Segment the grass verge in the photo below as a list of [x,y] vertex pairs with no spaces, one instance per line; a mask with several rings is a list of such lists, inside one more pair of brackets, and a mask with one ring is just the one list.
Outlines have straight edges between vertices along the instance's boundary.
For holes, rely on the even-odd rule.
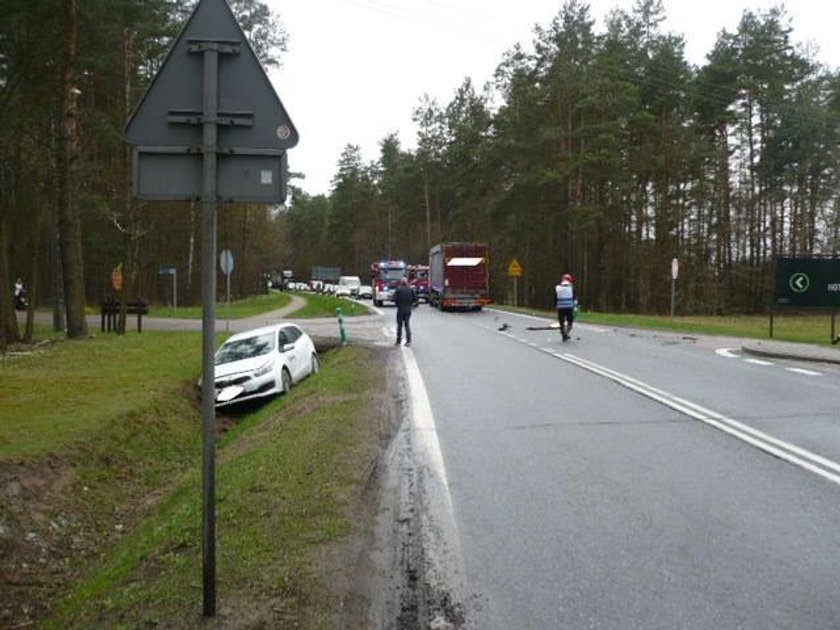
[[[253,316],[283,308],[289,304],[291,300],[290,294],[273,291],[269,293],[250,297],[244,299],[231,301],[229,311],[231,319],[239,319]],[[202,306],[179,307],[174,311],[170,308],[158,306],[150,306],[148,315],[152,317],[171,318],[202,319]],[[218,319],[224,319],[228,317],[228,303],[219,301],[216,306],[216,315]]]
[[300,294],[307,302],[306,306],[289,315],[291,318],[308,318],[331,317],[336,316],[336,309],[341,308],[343,317],[350,317],[370,314],[371,310],[365,305],[343,298],[337,298],[333,296],[311,293]]
[[[290,303],[292,294],[301,296],[306,302],[305,306],[287,314],[289,318],[304,319],[336,316],[336,309],[341,307],[343,316],[350,317],[369,314],[370,310],[364,305],[342,298],[312,293],[282,292],[271,292],[273,293],[235,301],[230,304],[230,319],[239,319],[253,316],[285,307]],[[164,307],[150,307],[149,317],[199,319],[203,316],[201,307],[179,307],[176,312]],[[228,318],[228,307],[226,303],[217,303],[216,315],[218,319]]]
[[[50,445],[21,460],[6,453],[0,460],[0,476],[6,496],[0,511],[3,526],[2,551],[1,625],[36,622],[47,628],[130,628],[152,625],[183,628],[206,627],[201,618],[200,412],[192,394],[193,366],[167,371],[171,387],[150,388],[142,381],[121,374],[101,356],[111,377],[146,393],[145,398],[128,391],[123,408],[111,415],[72,422],[82,428],[59,439],[30,441]],[[354,346],[324,354],[322,372],[266,405],[242,410],[240,415],[220,419],[228,429],[220,438],[217,457],[218,627],[335,628],[344,608],[339,594],[352,582],[350,559],[334,563],[366,521],[364,495],[378,451],[382,400],[374,393],[381,376],[379,350]],[[140,354],[159,352],[177,366],[184,349],[161,333],[122,338],[145,347]],[[69,348],[49,348],[42,362],[73,363],[71,350],[88,351],[83,344],[100,345],[102,354],[124,354],[115,339],[63,344]],[[132,372],[136,364],[126,361],[119,372]],[[76,416],[71,404],[65,415]]]

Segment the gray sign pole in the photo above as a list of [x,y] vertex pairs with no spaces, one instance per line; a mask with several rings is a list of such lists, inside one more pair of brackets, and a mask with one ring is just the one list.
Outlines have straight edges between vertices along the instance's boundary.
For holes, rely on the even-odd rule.
[[217,214],[216,199],[217,161],[218,49],[212,42],[204,42],[191,46],[191,52],[202,52],[204,60],[203,69],[203,172],[202,189],[203,223],[202,293],[203,307],[202,330],[203,365],[202,374],[203,477],[203,612],[205,617],[214,617],[216,612],[215,485],[215,373],[214,366],[216,282],[216,242]]
[[134,147],[133,172],[134,193],[138,198],[152,200],[202,200],[202,450],[202,524],[204,617],[216,616],[215,397],[214,364],[217,276],[215,265],[216,255],[217,201],[268,203],[282,203],[286,196],[287,161],[286,150],[298,144],[298,134],[226,0],[200,0],[126,126],[126,141]]

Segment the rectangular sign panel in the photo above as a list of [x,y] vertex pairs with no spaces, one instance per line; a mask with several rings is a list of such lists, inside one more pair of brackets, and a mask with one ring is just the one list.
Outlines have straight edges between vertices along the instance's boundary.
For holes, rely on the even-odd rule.
[[[137,198],[148,200],[196,200],[202,197],[202,155],[195,153],[178,152],[174,149],[137,147],[134,152],[134,193]],[[286,183],[287,159],[285,153],[278,155],[243,152],[235,154],[220,154],[217,159],[217,199],[222,202],[283,203],[287,196]]]
[[840,307],[840,258],[776,258],[774,305],[779,306],[806,307]]

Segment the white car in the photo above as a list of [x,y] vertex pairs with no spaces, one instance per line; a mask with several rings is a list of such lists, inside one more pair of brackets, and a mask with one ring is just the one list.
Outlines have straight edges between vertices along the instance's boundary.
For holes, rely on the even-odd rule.
[[335,285],[335,289],[334,293],[335,297],[343,297],[348,298],[352,297],[351,289],[349,286],[338,284],[340,285]]
[[374,294],[373,287],[369,285],[361,285],[359,288],[358,297],[361,299],[373,299]]
[[215,374],[216,408],[244,401],[288,392],[294,384],[319,371],[320,363],[312,338],[293,323],[281,323],[236,334],[227,339],[215,354]]

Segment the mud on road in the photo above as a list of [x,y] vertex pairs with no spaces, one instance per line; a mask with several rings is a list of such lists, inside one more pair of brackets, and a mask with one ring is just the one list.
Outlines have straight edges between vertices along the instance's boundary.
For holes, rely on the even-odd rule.
[[390,428],[390,440],[384,449],[375,474],[379,507],[371,540],[361,558],[360,575],[373,576],[366,587],[369,592],[368,627],[384,630],[442,630],[470,628],[460,577],[460,555],[448,505],[448,493],[444,497],[435,467],[424,449],[412,416],[411,390],[399,349],[393,349],[388,360],[387,397],[387,415]]

